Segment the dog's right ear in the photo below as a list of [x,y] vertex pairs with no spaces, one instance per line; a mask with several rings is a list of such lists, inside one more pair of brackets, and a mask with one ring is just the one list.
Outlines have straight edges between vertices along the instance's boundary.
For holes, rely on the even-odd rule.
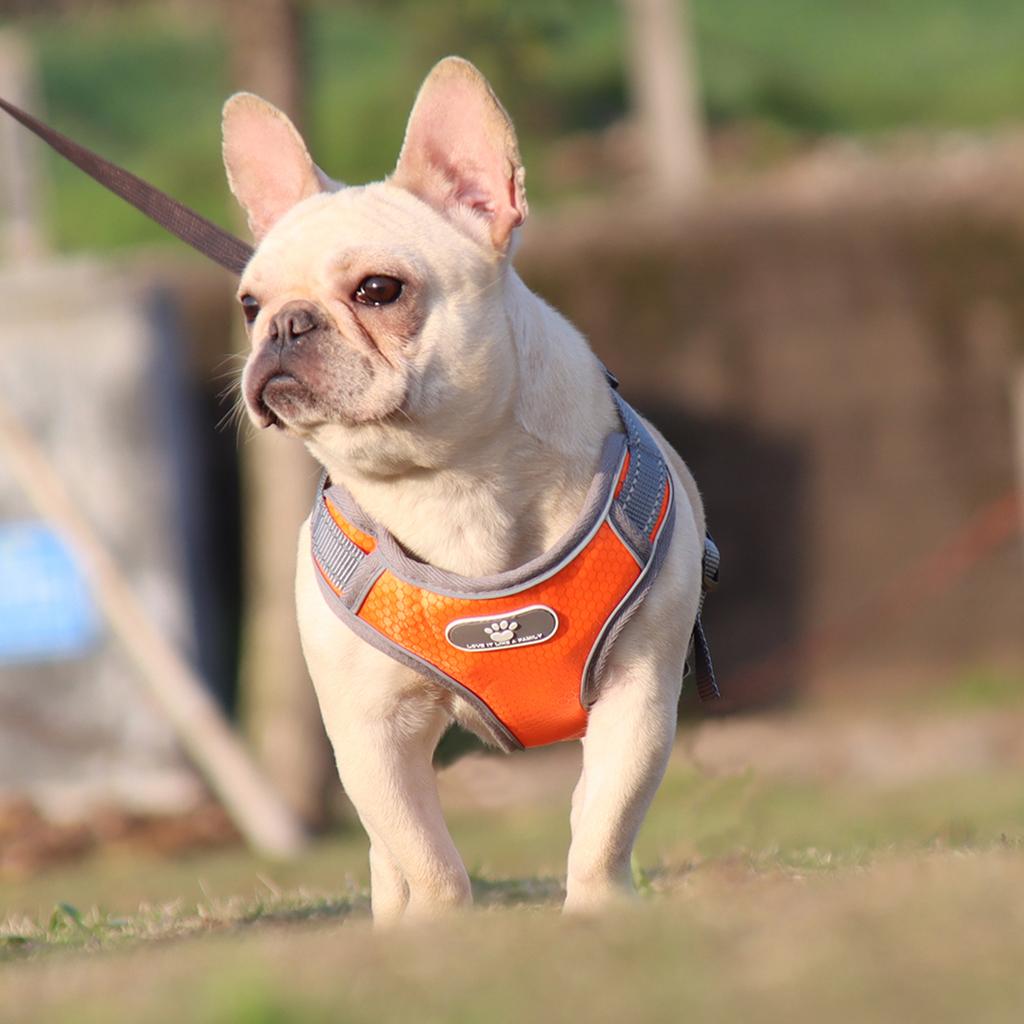
[[283,112],[254,94],[242,92],[229,97],[223,108],[223,157],[230,189],[245,211],[250,228],[257,241],[261,240],[279,218],[301,200],[324,190],[327,182],[313,162],[297,129]]
[[411,113],[403,146],[391,182],[412,192],[448,216],[455,215],[476,234],[486,238],[499,254],[508,252],[511,232],[527,218],[525,178],[513,124],[482,74],[469,62],[453,56],[440,61],[424,80]]

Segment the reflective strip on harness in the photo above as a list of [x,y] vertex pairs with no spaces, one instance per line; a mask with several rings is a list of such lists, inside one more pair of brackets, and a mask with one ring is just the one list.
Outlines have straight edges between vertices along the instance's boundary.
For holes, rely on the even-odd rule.
[[312,546],[316,554],[317,566],[337,594],[342,594],[354,574],[366,556],[366,552],[354,543],[341,528],[331,513],[326,500],[318,500],[311,522]]

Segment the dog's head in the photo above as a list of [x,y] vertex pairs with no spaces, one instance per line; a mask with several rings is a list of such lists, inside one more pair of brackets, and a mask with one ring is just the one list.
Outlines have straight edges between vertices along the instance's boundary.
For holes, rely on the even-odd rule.
[[316,167],[295,127],[280,111],[252,94],[233,95],[224,108],[224,156],[230,187],[244,209],[259,246],[242,277],[238,295],[252,344],[241,383],[249,415],[258,426],[278,426],[304,439],[321,458],[375,462],[383,457],[404,458],[394,435],[414,433],[421,448],[425,437],[443,446],[455,417],[465,435],[506,401],[515,372],[502,286],[514,229],[526,218],[524,176],[512,123],[480,73],[468,62],[450,57],[431,70],[416,99],[395,171],[386,181],[352,188],[331,181]]

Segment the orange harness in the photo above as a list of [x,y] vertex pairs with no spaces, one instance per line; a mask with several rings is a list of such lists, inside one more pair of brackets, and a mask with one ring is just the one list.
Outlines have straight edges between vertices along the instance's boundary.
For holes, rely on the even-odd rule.
[[311,516],[312,554],[325,599],[352,630],[390,656],[432,678],[471,703],[491,729],[496,744],[508,750],[582,737],[611,644],[652,585],[671,539],[674,520],[673,487],[665,460],[635,412],[616,395],[625,433],[609,436],[578,524],[548,553],[520,568],[490,578],[468,579],[411,559],[386,530],[365,515],[347,491],[324,478]]

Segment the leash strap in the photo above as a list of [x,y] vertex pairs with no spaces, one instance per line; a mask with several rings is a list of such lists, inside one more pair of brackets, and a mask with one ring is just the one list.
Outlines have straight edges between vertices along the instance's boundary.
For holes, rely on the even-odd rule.
[[113,193],[126,201],[148,217],[213,261],[237,275],[241,274],[253,253],[254,248],[133,174],[80,145],[9,102],[0,98],[0,107],[66,159]]

